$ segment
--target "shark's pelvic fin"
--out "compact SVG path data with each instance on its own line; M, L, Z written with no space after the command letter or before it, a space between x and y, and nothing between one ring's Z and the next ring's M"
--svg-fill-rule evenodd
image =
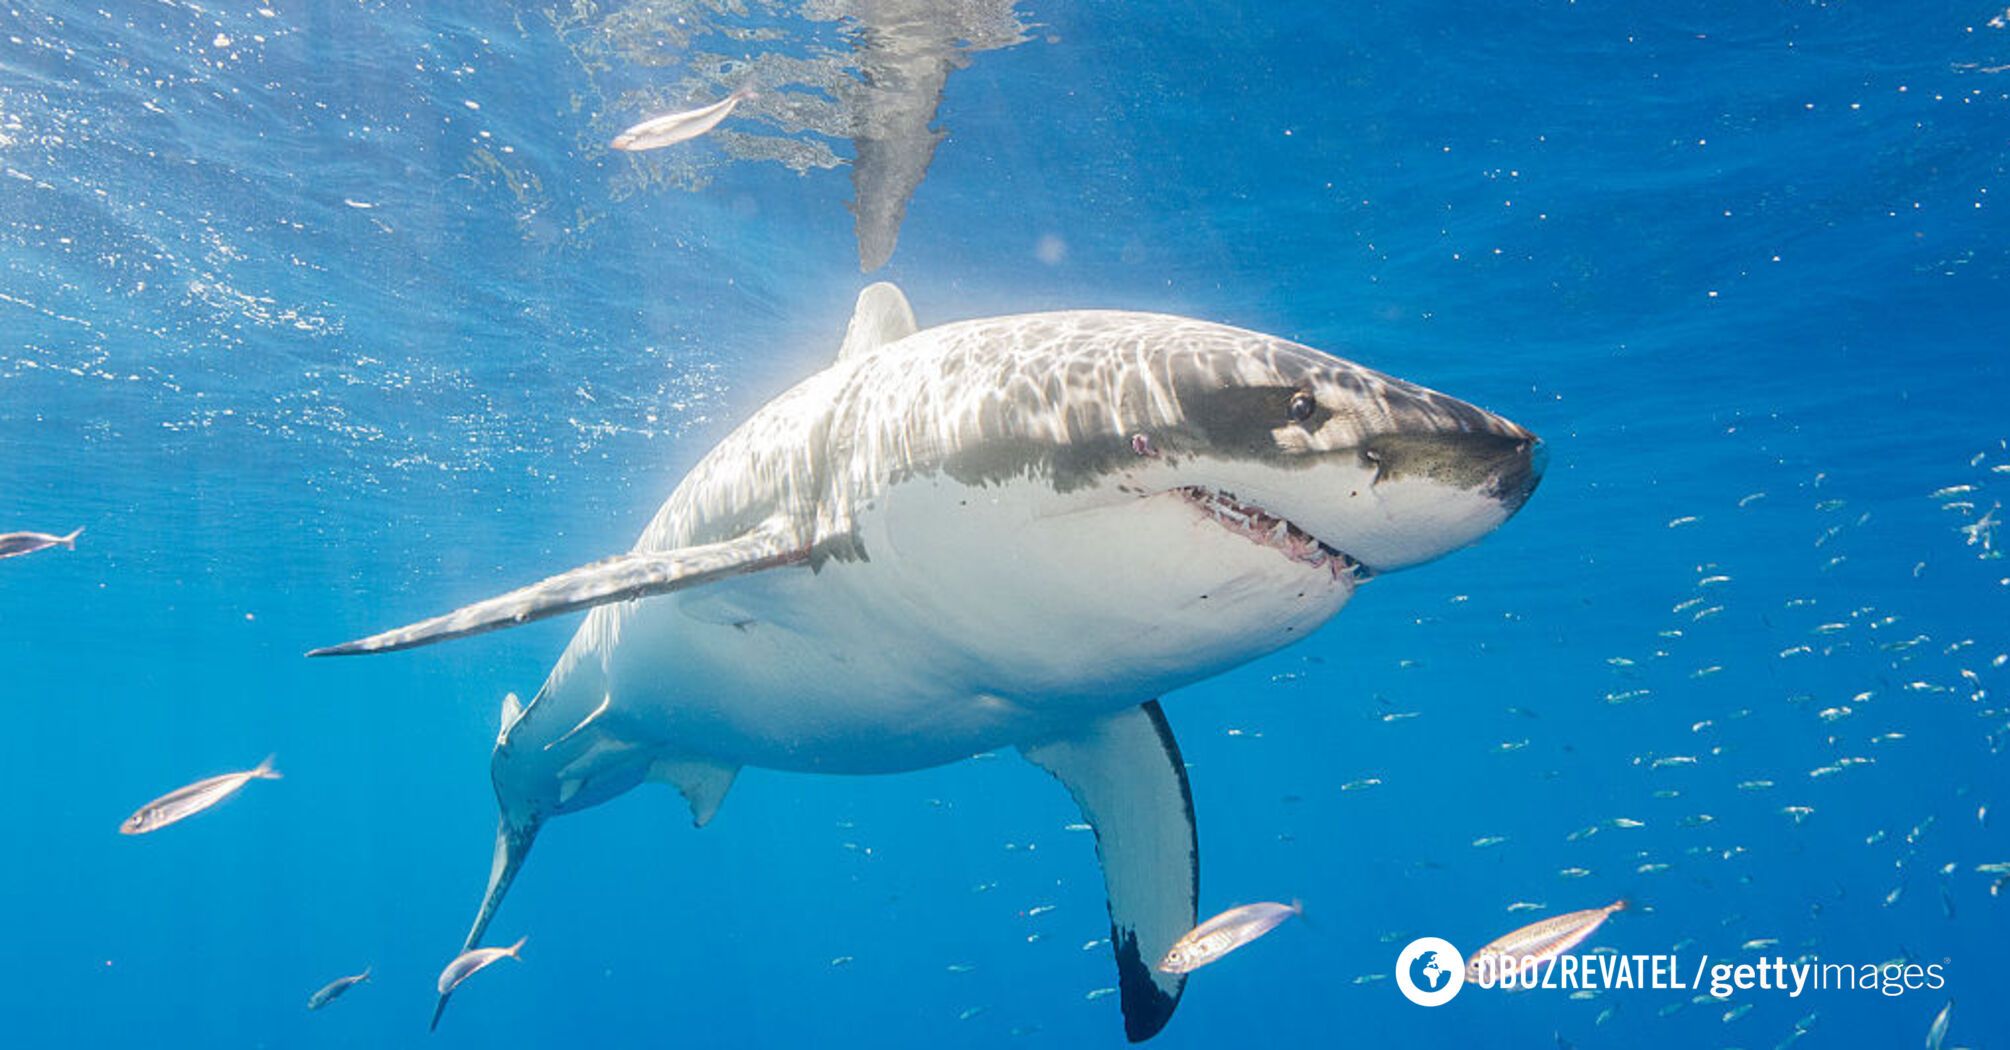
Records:
M652 763L648 778L675 786L689 803L695 827L703 827L712 819L737 775L739 767L702 759L664 759Z
M892 283L880 282L869 286L860 293L838 357L842 360L866 353L918 332L918 325L911 307L902 292Z
M539 829L536 821L520 828L504 817L499 819L491 870L483 900L462 948L462 953L477 947L519 871ZM428 1030L436 1029L451 997L450 991L439 998Z
M524 708L520 700L514 692L510 692L503 698L497 742L497 746L502 746L507 740L509 732L523 716Z
M1026 757L1055 776L1068 788L1094 832L1108 892L1112 947L1119 971L1119 987L1127 1037L1135 1043L1151 1038L1167 1024L1182 994L1185 976L1158 972L1156 965L1171 947L1197 920L1198 854L1191 795L1183 760L1158 702L1153 701L1096 723L1085 732L1024 750Z
M788 543L779 529L761 528L730 540L664 551L637 551L593 562L526 587L433 618L354 641L311 651L308 656L335 656L393 651L464 637L605 604L675 591L733 576L809 561L808 550Z

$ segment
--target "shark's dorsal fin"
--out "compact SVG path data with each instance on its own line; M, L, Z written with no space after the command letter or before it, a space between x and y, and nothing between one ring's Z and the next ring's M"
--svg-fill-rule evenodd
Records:
M695 826L703 827L711 820L736 777L739 767L702 759L664 759L652 763L648 778L675 786L689 803Z
M1026 757L1055 776L1068 788L1094 832L1106 882L1113 952L1118 966L1120 996L1127 1037L1136 1043L1154 1036L1169 1020L1183 991L1185 976L1162 972L1156 967L1174 943L1196 925L1198 892L1197 844L1191 796L1183 760L1158 702L1153 701L1105 719L1072 736L1024 749Z
M845 360L866 353L916 333L918 327L913 311L902 292L890 282L878 282L867 287L860 293L839 354L839 360Z
M741 574L809 562L810 551L792 541L784 528L765 526L729 540L663 551L637 551L604 559L433 618L351 642L311 651L308 656L350 655L400 650L500 629L595 606L671 592Z

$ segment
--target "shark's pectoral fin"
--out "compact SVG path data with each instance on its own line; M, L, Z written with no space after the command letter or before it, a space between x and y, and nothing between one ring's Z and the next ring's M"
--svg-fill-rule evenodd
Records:
M662 759L651 764L649 779L673 785L689 803L695 826L702 827L712 819L739 771L739 767L702 759Z
M465 952L478 946L501 903L519 872L538 831L538 825L534 820L522 826L514 825L506 815L498 821L491 871L481 905L461 950ZM440 995L428 1029L436 1029L451 996L450 992Z
M1104 720L1077 735L1025 749L1026 757L1058 778L1072 794L1095 834L1108 892L1112 947L1119 970L1119 987L1127 1037L1135 1043L1153 1037L1169 1020L1182 993L1185 976L1159 972L1155 966L1178 939L1196 925L1199 860L1192 802L1184 764L1159 704L1154 701Z
M808 562L809 550L787 539L783 529L763 528L726 541L664 551L639 551L607 558L549 578L535 584L430 619L361 639L311 651L308 656L331 656L385 652L415 647L513 626L593 606L671 592L738 575Z

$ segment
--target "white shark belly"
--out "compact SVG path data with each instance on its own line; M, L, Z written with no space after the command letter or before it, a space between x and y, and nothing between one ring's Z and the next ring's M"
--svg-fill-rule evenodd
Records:
M1111 504L1028 492L1035 482L973 487L936 477L897 485L858 518L864 559L748 576L696 591L646 600L629 609L605 658L613 712L666 749L737 765L833 772L895 772L952 762L994 748L1040 742L1289 644L1330 618L1350 596L1353 584L1225 531L1173 496ZM1107 585L1084 589L1088 577Z
M665 752L766 768L844 773L895 772L946 764L1038 733L1044 713L982 690L972 668L917 638L921 631L885 610L845 600L851 589L833 585L845 569L827 567L821 574L795 570L694 604L668 599L637 610L609 664L609 688L626 722L638 724Z

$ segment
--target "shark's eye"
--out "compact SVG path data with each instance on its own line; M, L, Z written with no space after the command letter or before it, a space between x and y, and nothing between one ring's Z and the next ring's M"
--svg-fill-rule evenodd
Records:
M1317 405L1316 401L1310 393L1301 391L1294 394L1291 399L1288 410L1289 418L1294 422L1302 423L1309 419L1315 412Z

